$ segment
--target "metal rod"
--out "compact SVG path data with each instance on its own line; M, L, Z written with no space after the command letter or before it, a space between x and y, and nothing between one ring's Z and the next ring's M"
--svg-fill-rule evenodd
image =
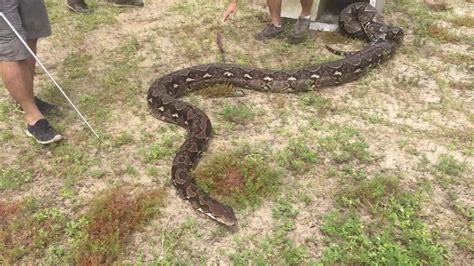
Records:
M50 79L55 85L74 109L80 117L85 123L97 138L97 139L101 140L99 136L89 123L70 99L64 91L48 71L28 45L18 32L2 12L0 12L0 15L4 20L19 39L29 52L34 58L35 60L41 67Z

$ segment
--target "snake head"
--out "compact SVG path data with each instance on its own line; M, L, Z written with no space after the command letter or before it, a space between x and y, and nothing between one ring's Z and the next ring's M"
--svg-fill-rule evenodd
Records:
M209 204L209 213L206 213L209 217L227 226L233 226L237 224L237 219L235 216L233 209L229 206L216 201L214 201L213 204Z

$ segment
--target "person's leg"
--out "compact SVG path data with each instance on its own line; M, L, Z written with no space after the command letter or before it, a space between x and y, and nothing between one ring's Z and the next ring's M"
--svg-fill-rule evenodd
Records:
M300 0L301 5L302 7L302 11L297 21L290 32L289 36L291 40L299 41L303 39L307 30L309 29L311 14L311 9L313 4L313 0Z
M271 17L271 24L267 25L264 29L255 35L256 40L261 40L273 38L275 37L283 31L281 24L281 10L282 0L267 0L267 3Z
M38 108L33 95L33 75L30 71L30 65L26 59L15 61L0 61L0 74L5 86L16 102L20 104L25 113L25 119L28 125L26 131L27 135L35 138L38 143L47 144L61 140L62 138L44 117Z
M29 56L28 52L6 21L0 20L0 75L7 89L11 95L20 105L24 109L26 121L31 125L44 116L40 113L34 101L33 94L33 79L28 61ZM26 34L19 12L19 0L5 0L3 3L3 9L2 11L9 22L24 39Z
M38 104L38 99L34 97L33 90L33 83L35 64L35 60L17 36L7 34L11 32L11 28L9 31L2 31L7 43L9 43L9 49L3 51L0 66L0 72L6 88L21 107L25 113L25 118L28 125L26 129L27 135L35 138L38 143L47 144L61 140L62 138L43 116L41 108ZM36 45L38 37L45 37L51 35L51 29L45 5L43 0L5 0L11 2L13 9L9 9L19 31L22 38L27 40L27 44L34 54L36 51ZM20 55L14 56L9 54L7 51L14 51ZM0 29L5 30L5 25L1 25Z
M51 35L51 28L45 5L43 0L19 0L18 10L26 36L27 44L35 55L37 52L37 48L38 38L45 37ZM58 107L42 100L35 96L35 102L39 110L44 114L60 111ZM28 53L27 63L34 82L36 62L33 56Z
M0 61L0 72L5 86L16 102L20 104L25 113L25 119L29 125L33 125L37 121L43 118L42 113L38 109L33 97L33 80L27 60L22 60L18 61Z
M36 62L34 58L31 56L25 60L27 60L27 63L33 78L34 78L36 72L35 71ZM37 38L35 38L33 39L27 40L27 43L29 47L33 52L35 54L36 54L37 48Z
M267 3L269 11L271 16L271 20L272 24L278 27L279 26L281 26L281 14L282 0L267 0Z
M313 4L313 0L300 0L300 1L302 8L301 16L306 17L310 16L311 14L311 9Z

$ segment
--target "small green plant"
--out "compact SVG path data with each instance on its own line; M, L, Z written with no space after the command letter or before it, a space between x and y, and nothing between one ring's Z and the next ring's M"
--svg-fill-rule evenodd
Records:
M343 186L341 190L338 194L338 202L344 206L350 207L351 206L356 206L360 207L365 206L376 206L382 204L391 196L396 195L399 189L399 181L397 177L378 175L370 179L363 180L356 183L352 182L347 182L347 184Z
M449 255L445 247L437 243L422 219L420 213L424 196L423 192L404 192L401 187L397 178L388 176L378 175L373 178L356 183L350 183L344 186L337 194L337 209L329 213L325 218L322 230L327 236L326 242L331 244L324 250L323 262L330 264L365 264L369 263L384 264L422 264L439 265L445 263ZM366 210L368 206L370 211L368 218ZM360 213L364 213L364 219L362 222Z
M238 265L245 265L252 264L261 265L270 263L271 264L298 265L305 261L308 255L308 249L302 245L298 245L289 238L288 234L295 229L294 220L299 212L293 207L291 203L283 199L280 199L276 201L272 211L272 216L277 222L272 233L267 236L261 241L258 243L253 243L257 247L250 249L245 249L245 245L238 245L238 250L230 255L229 256L233 264Z
M332 127L329 135L319 138L318 143L318 151L329 154L332 159L337 163L341 164L353 162L368 163L372 161L373 157L368 150L368 145L362 137L359 131L353 128L337 126L333 128Z
M16 189L21 188L21 186L32 181L33 177L31 172L27 170L22 170L15 168L8 168L0 170L0 190L9 189Z
M438 164L436 165L436 169L441 173L446 175L455 177L456 176L458 177L462 175L462 174L465 170L465 164L459 162L451 155L443 154L439 156L438 160Z
M453 24L459 27L470 27L470 28L474 27L474 16L456 16L450 20Z
M89 65L92 59L92 56L81 52L75 52L69 54L64 60L63 64L64 70L64 75L69 79L74 79L83 78L89 75Z
M272 210L272 215L275 219L290 218L294 218L297 216L298 212L291 204L291 203L285 200L281 199L279 199L275 204Z
M202 238L202 233L198 229L198 225L195 220L191 218L188 218L183 222L174 227L166 228L161 232L161 238L163 245L161 250L158 254L156 263L151 263L154 265L184 265L189 264L198 265L205 264L208 260L205 254L199 251L193 244L185 240L193 237ZM224 234L230 234L226 229Z
M330 213L325 218L322 230L328 237L326 241L329 245L323 252L323 263L332 264L382 264L386 265L399 264L407 265L420 264L440 265L446 262L447 251L444 247L434 242L431 235L422 221L416 214L418 207L407 194L398 200L392 200L386 210L385 214L391 217L390 223L384 225L377 224L376 222L366 225L361 221L359 216L355 214L346 214L336 211ZM411 241L398 241L398 239L407 239L408 237Z
M305 106L315 109L318 116L324 116L326 115L334 108L332 103L330 99L323 97L319 94L315 93L308 93L310 94L306 95L302 98L302 104Z
M117 147L121 147L121 146L129 144L133 142L134 140L133 136L130 133L126 132L122 132L119 136L114 139L114 146Z
M433 38L440 40L438 41L453 43L457 43L461 41L461 38L458 36L449 31L449 29L436 25L437 24L433 24L429 26L428 26L427 30L429 35Z
M46 248L52 243L61 237L65 220L65 216L61 211L56 208L42 208L36 200L30 199L22 202L15 202L9 203L0 201L0 264L10 264L19 260L23 257L27 255L34 257L39 257L43 255Z
M153 163L159 160L173 156L177 151L176 143L176 138L169 136L164 136L161 140L145 148L140 152L143 156L146 163Z
M277 191L280 182L281 174L270 166L263 155L257 152L244 149L237 149L229 152L213 154L202 164L194 171L198 184L205 190L233 206L241 208L258 206L264 198Z
M164 196L164 191L160 189L146 190L139 190L132 194L130 193L131 187L121 186L104 191L90 203L91 209L82 217L78 221L68 223L66 229L67 234L73 239L74 249L73 260L80 264L87 264L110 263L116 260L119 255L123 250L126 239L133 231L144 223L148 219L158 212L158 209L162 203Z
M297 173L301 173L306 172L312 168L314 168L315 164L319 161L317 153L311 148L306 145L302 138L297 139L290 139L288 145L279 153L278 158L279 163L284 167L289 170Z

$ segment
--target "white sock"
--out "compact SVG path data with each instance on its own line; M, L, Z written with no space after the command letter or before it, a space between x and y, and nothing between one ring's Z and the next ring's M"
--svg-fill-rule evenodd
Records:
M311 15L307 15L309 16L301 16L305 19L311 19Z
M277 25L272 23L273 25L274 26L278 28L281 28L283 26L280 24Z

